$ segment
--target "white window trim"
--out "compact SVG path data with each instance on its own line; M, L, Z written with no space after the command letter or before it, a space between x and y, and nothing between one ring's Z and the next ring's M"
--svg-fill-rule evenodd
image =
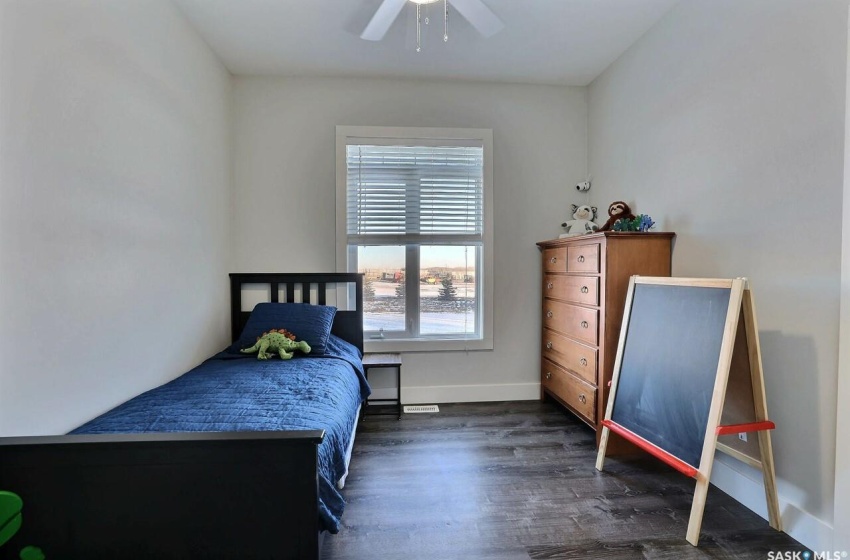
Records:
M483 241L481 332L481 339L404 339L364 340L366 352L403 352L493 350L494 263L493 232L493 135L491 129L350 126L336 126L336 198L337 202L336 219L336 267L338 272L347 272L346 188L347 184L346 147L351 139L373 139L386 142L419 139L428 142L439 140L457 141L468 140L480 141L483 145L483 213L484 218Z

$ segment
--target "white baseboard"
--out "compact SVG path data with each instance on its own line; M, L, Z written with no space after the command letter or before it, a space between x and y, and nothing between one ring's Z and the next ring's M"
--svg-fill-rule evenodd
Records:
M832 550L833 538L833 529L830 525L813 515L788 502L780 494L779 501L784 532L813 551L818 552ZM768 518L764 487L760 478L756 481L724 462L715 460L712 471L711 482L733 498L765 519ZM759 477L761 472L753 470ZM740 465L745 468L750 468L745 465Z
M515 383L514 384L464 385L411 387L402 385L402 404L431 404L465 402L484 402L503 401L540 400L540 383ZM396 395L396 388L374 388L371 398L378 399L394 399Z

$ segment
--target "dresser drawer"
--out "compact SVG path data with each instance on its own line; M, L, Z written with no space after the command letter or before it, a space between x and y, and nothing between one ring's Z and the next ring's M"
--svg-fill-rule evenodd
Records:
M543 356L551 361L556 363L577 374L591 384L597 385L597 349L584 345L548 329L543 329Z
M549 274L544 276L544 285L543 293L545 297L567 300L588 305L599 305L599 294L598 290L599 282L599 278L590 276L569 276Z
M569 372L544 358L542 361L541 380L543 387L577 412L592 424L596 424L596 389Z
M567 272L599 272L599 266L600 244L585 245L571 246L567 248Z
M543 304L543 326L557 331L577 339L594 345L598 345L598 310L586 308L545 298Z
M545 249L543 252L543 268L544 272L566 272L567 268L567 249L563 247L555 248Z

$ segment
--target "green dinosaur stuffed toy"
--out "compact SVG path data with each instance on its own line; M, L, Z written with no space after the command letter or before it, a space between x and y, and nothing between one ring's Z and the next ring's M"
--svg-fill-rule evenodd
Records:
M22 524L22 517L21 513L23 506L23 501L19 496L11 492L5 491L0 491L0 548L17 533ZM32 546L26 546L20 552L18 557L22 560L45 560L45 556L43 552L40 548Z
M274 354L278 354L281 359L287 360L292 358L294 350L299 350L305 354L310 353L311 347L304 341L295 342L295 336L284 329L274 330L274 329L263 334L252 347L240 350L243 353L257 353L257 358L261 360L266 360L271 358Z

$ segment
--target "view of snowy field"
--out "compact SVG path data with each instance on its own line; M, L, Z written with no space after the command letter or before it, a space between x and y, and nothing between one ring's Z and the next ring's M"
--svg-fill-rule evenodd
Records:
M450 335L475 333L475 283L455 282L456 298L450 301L439 300L440 284L420 284L420 334L443 334ZM370 284L374 291L374 297L364 298L364 330L369 331L377 331L383 328L387 332L405 330L404 299L395 295L399 284L394 282L375 281Z

